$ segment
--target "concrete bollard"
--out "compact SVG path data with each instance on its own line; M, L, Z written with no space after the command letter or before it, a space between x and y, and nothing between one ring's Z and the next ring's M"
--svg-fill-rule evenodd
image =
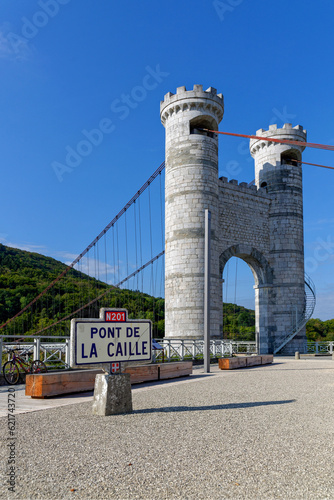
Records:
M300 352L296 351L295 354L295 359L298 360L300 359Z
M105 374L98 374L95 379L94 396L93 406L92 408L93 414L103 416L121 414L132 412L132 399L130 378L130 374L124 373L111 375Z

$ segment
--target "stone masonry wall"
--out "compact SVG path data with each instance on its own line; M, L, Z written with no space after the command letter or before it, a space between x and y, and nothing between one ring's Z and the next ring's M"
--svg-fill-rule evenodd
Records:
M239 183L235 179L228 182L227 178L223 177L219 179L219 255L224 257L221 261L220 271L223 272L223 266L230 257L234 255L241 258L248 263L254 275L256 330L256 335L258 352L265 353L269 351L268 338L268 331L273 327L270 300L271 288L266 288L272 277L269 267L270 233L269 228L269 214L271 201L266 189L259 189L254 185L248 187L247 183Z
M269 232L269 212L270 198L265 189L259 189L255 186L248 187L247 183L239 183L235 179L228 182L227 178L223 177L219 179L219 252L221 253L231 246L241 243L255 248L262 253L268 258L270 245Z

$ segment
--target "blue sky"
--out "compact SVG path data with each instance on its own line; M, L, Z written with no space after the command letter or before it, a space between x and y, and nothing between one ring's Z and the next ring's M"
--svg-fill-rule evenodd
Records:
M39 252L65 261L81 252L132 196L164 159L164 130L159 117L159 103L165 93L183 85L190 89L196 83L216 87L225 96L225 115L220 130L252 134L258 129L286 122L303 125L311 142L334 144L333 103L332 26L334 5L328 2L236 0L204 0L157 2L70 0L3 0L1 4L0 55L1 148L0 153L2 180L0 241L5 244ZM304 201L306 270L316 284L318 301L315 316L325 319L334 318L334 217L332 200L334 172L304 165ZM253 162L248 152L248 142L235 138L220 138L220 174L248 182L254 178ZM238 272L238 303L252 305L252 275L241 262ZM304 161L334 166L333 152L308 149L304 153Z

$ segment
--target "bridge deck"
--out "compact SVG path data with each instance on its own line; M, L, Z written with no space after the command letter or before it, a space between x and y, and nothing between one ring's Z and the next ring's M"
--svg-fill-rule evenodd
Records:
M132 414L108 417L92 416L90 401L16 415L17 477L16 498L73 498L73 488L79 498L143 498L148 499L191 498L262 498L267 499L334 498L334 480L332 472L333 428L334 361L330 358L298 359L275 358L275 364L241 370L221 371L216 366L210 375L203 374L201 368L195 368L192 376L182 380L133 387L133 402L134 410ZM3 440L8 436L7 416L0 419ZM8 452L5 446L0 448L1 463L6 464ZM0 498L8 495L3 481L0 490ZM18 394L17 413L23 400ZM46 403L28 398L32 404Z

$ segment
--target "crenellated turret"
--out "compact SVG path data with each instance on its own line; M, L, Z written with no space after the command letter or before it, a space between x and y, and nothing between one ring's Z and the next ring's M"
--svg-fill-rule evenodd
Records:
M302 170L301 163L307 135L302 126L298 125L294 127L287 122L281 129L272 124L267 131L260 128L255 134L261 137L300 142L300 145L292 145L259 139L251 139L250 144L250 150L255 162L255 183L260 188L266 188L271 200L269 216L269 227L270 245L269 250L270 264L274 271L274 278L271 299L273 303L272 309L275 326L269 338L269 349L274 351L281 341L305 315L305 290L303 220L303 199ZM305 329L302 329L289 344L289 351L304 351Z
M207 207L211 212L211 280L213 292L211 298L211 337L219 337L222 325L221 288L221 278L219 274L218 239L218 139L216 134L205 132L200 129L207 128L215 131L224 114L224 97L211 87L204 92L202 85L194 85L193 90L187 91L185 87L178 87L176 94L168 93L161 103L161 120L166 130L166 168L165 211L166 256L165 271L165 337L184 338L203 338L204 300L204 212Z
M255 184L259 187L270 187L272 183L278 181L277 175L280 165L284 165L289 164L296 167L301 160L304 149L303 142L306 142L306 132L300 124L294 127L289 123L285 123L283 128L278 129L276 125L270 125L268 130L261 129L257 130L256 135L260 137L269 138L280 139L300 142L300 145L291 145L268 141L261 139L251 139L250 144L250 151L255 161Z

